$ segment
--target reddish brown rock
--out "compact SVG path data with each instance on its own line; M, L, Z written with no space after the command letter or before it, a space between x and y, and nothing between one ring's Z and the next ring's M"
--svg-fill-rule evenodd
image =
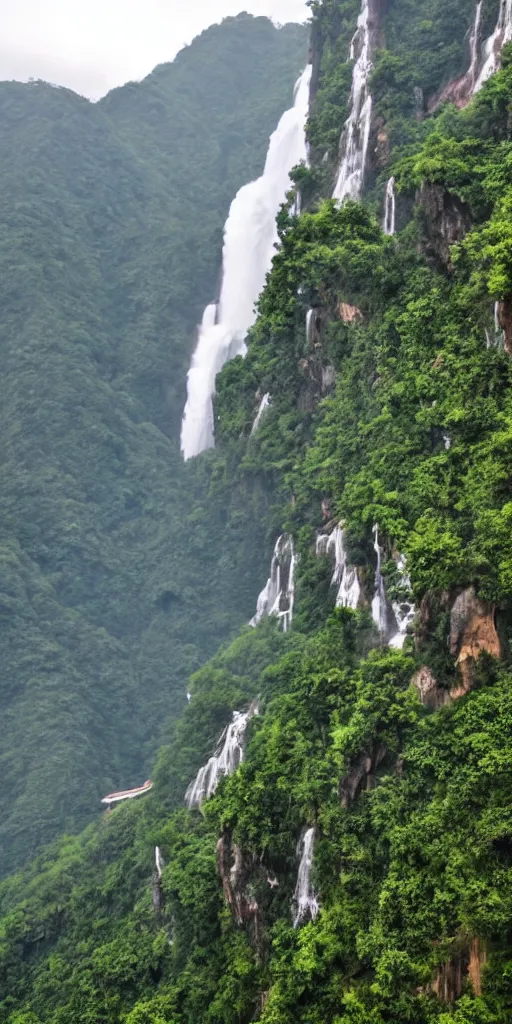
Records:
M361 311L356 307L345 302L341 302L338 307L338 312L343 322L348 323L358 322L359 323L363 321L363 317Z
M478 937L471 940L458 940L456 948L447 962L438 969L434 978L429 987L443 1002L454 1003L461 995L465 980L469 978L476 996L480 996L482 992L481 973L487 961L487 953L484 943Z
M467 971L467 953L463 951L456 953L444 964L439 968L431 984L431 989L441 1001L448 1003L453 1003L459 998L462 993L463 982Z
M487 961L487 952L482 942L478 937L472 940L470 948L470 955L468 973L476 996L481 996L482 992L481 976L482 970Z
M471 689L474 677L475 665L483 652L497 658L501 657L501 646L495 623L495 606L477 598L473 586L461 592L456 598L452 606L450 620L450 653L455 657L460 675L460 682L449 692L453 700L466 694Z

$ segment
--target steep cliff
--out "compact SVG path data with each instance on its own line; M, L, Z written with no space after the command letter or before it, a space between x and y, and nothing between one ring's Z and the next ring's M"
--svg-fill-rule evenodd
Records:
M162 751L145 802L119 808L75 840L64 841L0 888L0 1014L10 1024L114 1022L154 1024L503 1024L512 1018L512 828L511 815L512 629L511 376L507 313L512 293L510 213L511 4L452 0L369 2L313 0L312 9L312 80L309 161L292 174L297 189L278 216L279 244L243 358L232 359L216 380L215 450L198 457L193 472L209 467L215 494L266 495L266 562L256 575L251 624L189 681L190 703ZM164 855L156 912L151 898L155 845Z
M143 82L118 89L97 104L43 83L0 83L0 269L0 396L2 444L0 575L2 733L0 739L0 873L18 866L42 844L93 819L104 794L145 781L160 741L164 722L184 708L187 678L250 616L257 576L265 564L265 496L228 495L211 485L211 466L184 468L179 452L179 428L186 389L186 371L203 305L216 293L223 224L233 193L263 167L269 135L292 98L293 86L306 58L306 34L300 25L276 30L269 21L244 15L208 30L169 65L161 66Z

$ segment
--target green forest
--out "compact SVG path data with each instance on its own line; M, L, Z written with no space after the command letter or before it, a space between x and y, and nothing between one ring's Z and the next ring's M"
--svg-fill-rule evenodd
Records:
M143 782L149 776L166 722L185 708L188 677L251 617L257 577L267 560L265 525L257 495L209 493L212 469L208 464L184 467L179 452L179 426L186 393L186 372L204 306L217 294L223 224L236 189L262 170L269 134L291 99L294 82L306 58L306 29L291 25L277 32L267 20L240 16L208 30L170 64L160 66L141 83L118 88L97 104L43 83L0 83L0 166L2 170L0 265L0 411L2 440L0 503L0 628L2 733L0 763L4 784L0 798L0 875L18 866L64 831L74 832L98 816L105 793ZM258 520L254 539L245 525Z
M202 308L217 295L224 219L237 188L262 170L269 133L290 103L293 84L307 60L307 29L240 16L210 30L143 82L114 91L96 106L40 83L0 85L0 158L4 167L2 266L3 444L1 615L3 660L0 928L0 1023L9 1024L512 1024L512 11L508 0L363 0L310 0L309 55L312 65L308 163L294 169L288 200L278 215L279 242L247 343L247 355L230 361L216 379L215 448L183 464L178 447L187 371ZM279 601L254 629L248 623L267 577L275 541L293 536L292 565L279 564ZM340 202L331 198L340 165L359 151L360 188ZM109 790L140 784L150 775L152 792L102 813L100 799ZM238 734L237 756L211 775ZM272 399L254 429L263 394Z

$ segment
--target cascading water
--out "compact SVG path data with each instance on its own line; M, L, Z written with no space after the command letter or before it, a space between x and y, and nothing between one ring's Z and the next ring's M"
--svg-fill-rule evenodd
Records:
M342 157L337 179L333 194L333 198L341 202L347 197L355 200L359 198L362 189L371 124L372 108L372 99L369 89L369 79L372 68L371 57L370 0L363 0L356 31L351 44L350 58L355 61L353 72L350 103L351 109L342 134L340 149Z
M382 228L385 234L392 237L395 233L396 196L395 195L395 180L393 176L387 182L385 194L385 207L384 218Z
M189 786L185 795L185 803L189 809L201 807L203 802L214 794L221 778L232 774L243 760L244 752L243 745L247 726L252 717L258 714L257 705L252 705L247 712L243 713L235 711L231 722L221 735L216 753L209 760L206 765L200 768L195 780Z
M266 410L271 404L271 398L269 393L266 393L261 400L251 431L251 436L253 436L257 431L260 424L262 418Z
M389 630L387 597L384 582L381 571L382 561L382 551L379 541L379 529L377 524L373 527L374 539L374 547L377 557L377 565L375 575L375 587L374 596L372 602L372 617L382 637L387 638Z
M163 868L165 863L159 847L157 846L155 849L155 868L158 879L161 880Z
M413 603L409 601L392 601L392 607L397 627L397 631L391 638L389 642L389 646L400 649L403 647L407 634L409 626L411 625L416 613L416 609ZM405 557L401 555L396 559L396 563L401 585L409 591L411 585L406 566Z
M344 540L344 531L338 524L330 535L323 534L317 535L316 546L316 555L331 555L334 559L334 570L330 585L337 588L336 607L345 607L357 609L360 600L361 590L356 568L348 564Z
M467 75L471 85L471 90L473 91L476 83L479 59L479 52L480 32L483 4L483 0L478 0L475 12L475 18L470 38L470 64Z
M504 45L512 40L512 0L501 0L498 20L494 31L484 44L482 67L474 85L473 93L478 92L484 84L499 68L501 51Z
M292 623L295 589L294 581L296 560L292 535L284 534L277 539L272 559L270 576L264 588L258 597L256 613L248 624L256 628L265 616L275 616L279 618L284 632L288 631Z
M213 400L216 376L226 362L240 354L245 354L245 338L255 319L255 306L270 268L278 240L276 217L290 187L289 173L296 164L307 160L305 125L308 113L311 68L309 64L296 85L294 106L283 115L275 132L271 137L263 176L240 189L232 203L224 234L222 284L220 299L213 318L211 305L205 313L188 375L187 396L181 431L181 449L186 460L214 445Z
M306 317L306 340L308 345L310 345L312 341L313 335L314 326L315 310L310 308L307 312Z
M309 918L314 921L318 914L320 908L311 880L315 834L314 828L309 828L299 842L296 853L301 857L299 866L297 882L293 898L294 914L294 928Z

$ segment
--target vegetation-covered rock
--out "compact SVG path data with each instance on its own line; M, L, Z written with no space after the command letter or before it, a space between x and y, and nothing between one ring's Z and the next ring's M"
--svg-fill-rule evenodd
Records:
M291 201L279 214L280 243L248 342L248 354L227 364L216 384L216 448L186 470L191 519L204 525L205 493L221 520L229 508L223 545L237 527L242 552L284 531L294 536L296 593L292 629L284 634L273 617L242 633L189 679L191 700L159 755L152 792L138 804L120 807L76 838L61 840L0 887L0 1020L10 1024L251 1024L505 1024L512 1019L512 821L511 817L512 633L511 373L507 311L512 300L508 206L512 88L510 48L503 50L500 69L462 110L438 98L468 68L468 30L475 22L475 6L467 0L415 5L404 0L371 6L379 37L372 76L373 116L363 197L338 205L330 198L341 130L348 111L352 63L344 63L359 11L352 0L313 0L312 10L313 102L310 121L311 163L293 174L304 199L300 217ZM184 809L187 785L217 748L234 711L251 708L259 707L246 726L243 761L197 809ZM340 523L345 558L360 587L355 608L335 607L341 556L323 543ZM296 915L296 887L306 831L315 846L308 874L313 912ZM398 232L382 232L385 181L395 178ZM398 627L402 607L416 608L394 647L375 607ZM480 22L482 39L493 30L498 4L484 2ZM262 586L268 569L234 560L215 581L233 580L241 564L253 566ZM157 906L153 904L155 846L164 856ZM253 418L265 393L272 399L255 433Z

